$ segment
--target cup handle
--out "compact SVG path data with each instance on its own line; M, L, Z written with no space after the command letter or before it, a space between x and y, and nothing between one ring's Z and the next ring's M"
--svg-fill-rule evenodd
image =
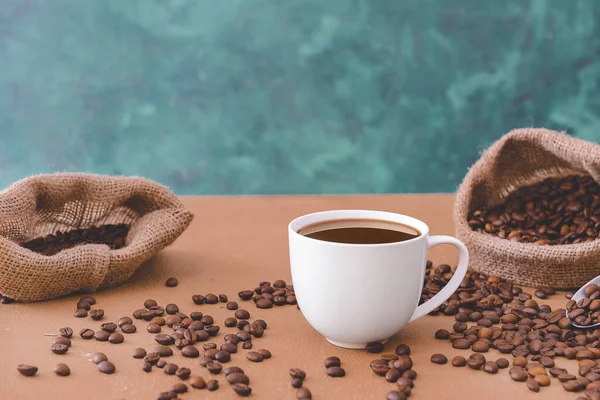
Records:
M430 299L417 307L409 322L411 322L429 313L444 302L458 289L466 274L469 262L469 254L465 245L460 241L454 237L442 235L437 235L435 236L428 237L428 248L430 248L442 244L450 244L456 247L459 252L459 263L451 279L443 289Z

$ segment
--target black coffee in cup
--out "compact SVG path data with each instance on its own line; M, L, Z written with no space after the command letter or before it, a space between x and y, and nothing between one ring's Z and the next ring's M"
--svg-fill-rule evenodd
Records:
M405 241L418 237L422 234L415 228L402 224L388 221L367 219L341 219L335 220L325 221L309 225L301 229L298 233L307 237L319 240L331 242L354 244L374 244L393 243Z

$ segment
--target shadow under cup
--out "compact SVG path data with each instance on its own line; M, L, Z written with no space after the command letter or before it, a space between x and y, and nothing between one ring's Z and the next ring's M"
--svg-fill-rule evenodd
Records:
M332 344L348 348L364 348L368 343L387 340L409 322L417 307L421 292L426 267L429 228L422 222L412 217L386 212L362 210L338 210L309 214L298 218L291 222L288 228L292 279L298 304L307 321ZM342 243L319 240L300 234L310 232L304 228L328 221L351 220L381 221L385 224L399 224L414 228L419 235L403 241L373 244Z

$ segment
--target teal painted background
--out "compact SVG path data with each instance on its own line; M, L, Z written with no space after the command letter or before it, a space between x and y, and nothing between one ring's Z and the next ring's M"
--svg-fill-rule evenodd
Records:
M549 127L591 140L600 139L600 1L592 0L218 0L0 0L0 186L33 173L69 171L143 175L168 185L181 194L452 192L485 146L514 127Z

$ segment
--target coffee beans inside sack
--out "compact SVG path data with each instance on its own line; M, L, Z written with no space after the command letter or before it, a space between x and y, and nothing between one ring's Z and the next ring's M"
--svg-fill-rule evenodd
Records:
M476 270L501 277L515 283L531 287L576 288L600 274L600 242L598 238L600 227L600 184L594 179L600 177L600 146L560 133L544 129L519 129L511 132L492 145L471 168L458 190L454 210L458 238L469 248L470 266Z

